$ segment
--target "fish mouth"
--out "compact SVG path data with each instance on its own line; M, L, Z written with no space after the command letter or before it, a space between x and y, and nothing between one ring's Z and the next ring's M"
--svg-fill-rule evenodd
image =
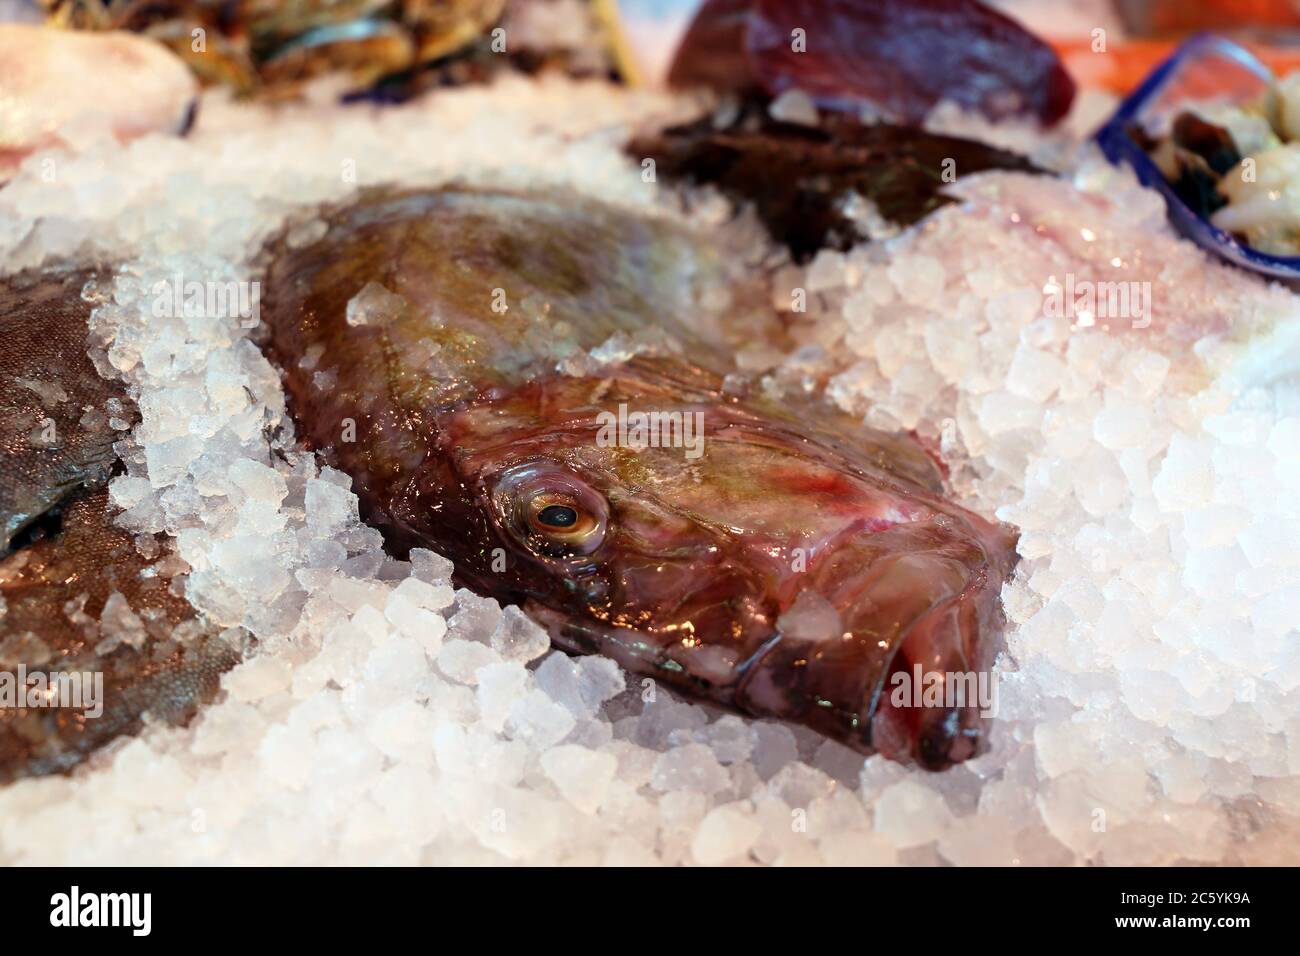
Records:
M1000 649L1001 626L980 617L997 617L997 601L980 603L970 591L935 605L914 622L894 654L871 707L870 736L874 750L900 763L914 763L927 770L940 771L985 752L997 705L996 675L992 665Z
M982 580L972 580L962 591L938 599L907 620L858 610L856 617L846 613L838 633L812 636L796 627L779 627L743 669L736 696L741 710L752 715L776 717L804 724L864 754L880 754L894 761L938 772L983 752L997 703L992 664L999 650L996 601L988 601Z
M654 676L664 684L753 718L773 718L807 726L865 755L877 754L930 771L942 771L984 752L998 701L993 663L1000 649L1001 617L995 590L990 601L988 576L977 573L966 578L959 589L938 595L901 624L887 606L837 608L845 623L840 634L815 636L780 623L752 636L754 651L717 669L688 662L666 646L662 634L575 615L529 599L523 609L547 629L555 646L570 653L606 655L634 673ZM889 589L889 577L909 577L925 570L913 556L899 556L884 562L888 567L875 575L878 594ZM700 650L707 654L716 644L715 635L700 635Z

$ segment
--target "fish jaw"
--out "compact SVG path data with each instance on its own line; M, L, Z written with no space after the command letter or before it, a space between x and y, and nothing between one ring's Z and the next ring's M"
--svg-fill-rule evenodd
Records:
M863 752L878 752L896 761L938 771L976 755L985 745L994 700L987 695L1001 635L1000 588L1014 558L1014 541L996 528L980 529L977 522L957 527L942 517L862 535L831 548L776 623L779 637L749 670L739 691L740 709L804 723ZM808 632L790 610L809 603L810 595L834 609L839 628Z

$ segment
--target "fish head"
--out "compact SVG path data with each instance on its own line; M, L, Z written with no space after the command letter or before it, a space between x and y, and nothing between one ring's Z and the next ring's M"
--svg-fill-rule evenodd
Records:
M565 649L610 655L631 669L752 713L804 722L852 746L939 768L969 757L982 739L981 700L926 702L912 692L891 699L890 680L909 682L934 671L948 681L987 671L997 592L1011 561L1006 531L941 499L939 470L915 441L869 432L857 444L763 407L639 369L599 376L554 378L489 393L451 414L441 427L458 472L457 479L483 520L483 538L468 548L463 533L439 540L479 589L521 603ZM449 483L442 473L431 480L431 494Z
M939 467L914 438L868 430L814 397L772 396L745 384L734 354L773 329L736 321L771 312L763 284L730 281L749 267L695 230L576 197L450 189L409 193L379 191L325 214L328 229L317 243L277 248L265 285L270 342L305 439L354 480L365 519L380 527L390 550L430 547L455 561L457 582L525 609L564 650L609 655L637 674L751 715L795 721L859 749L939 769L976 752L988 708L958 681L987 674L999 629L997 596L1014 559L1014 540L1001 528L947 500Z

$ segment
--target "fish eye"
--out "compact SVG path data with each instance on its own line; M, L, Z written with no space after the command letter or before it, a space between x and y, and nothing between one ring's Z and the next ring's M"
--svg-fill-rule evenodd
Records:
M564 493L543 492L531 500L528 505L529 531L536 535L543 551L586 554L595 549L590 540L604 532L600 521L579 502Z
M604 498L569 470L553 462L529 462L509 469L497 478L493 495L500 513L510 531L533 551L548 557L571 557L590 554L600 546L606 530L607 507Z
M578 514L575 509L566 505L547 505L538 514L538 520L540 524L548 528L570 528L578 522Z

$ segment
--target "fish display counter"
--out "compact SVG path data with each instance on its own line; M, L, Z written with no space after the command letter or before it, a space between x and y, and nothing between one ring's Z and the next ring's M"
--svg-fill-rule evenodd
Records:
M0 519L0 861L7 864L1077 866L1300 863L1300 303L1293 278L1296 75L1273 8L1192 22L1154 2L940 0L427 0L229 4L47 0L0 4Z

